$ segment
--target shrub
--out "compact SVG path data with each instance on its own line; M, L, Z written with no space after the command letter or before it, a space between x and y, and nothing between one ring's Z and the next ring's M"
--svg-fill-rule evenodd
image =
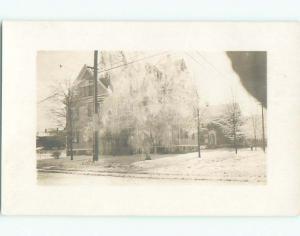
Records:
M59 159L59 158L61 154L61 152L59 151L54 151L52 154L52 155L55 159Z
M65 147L65 136L47 136L43 137L37 137L37 147L42 147L46 150L60 149Z
M151 160L151 158L149 154L146 154L146 156L145 160Z

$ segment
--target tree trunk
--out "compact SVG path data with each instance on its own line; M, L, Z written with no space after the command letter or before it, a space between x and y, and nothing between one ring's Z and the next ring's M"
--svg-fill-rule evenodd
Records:
M70 136L70 159L73 160L74 159L73 156L73 132L71 127Z
M68 150L70 154L70 159L73 160L73 132L72 117L72 113L70 105L68 103L68 107L67 109L68 113L67 115L68 119L68 123L67 127L68 131L67 130L68 136Z
M236 136L236 132L234 129L234 144L235 152L237 155L237 149Z
M197 138L198 158L201 158L201 154L200 143L200 119L199 108L197 111Z

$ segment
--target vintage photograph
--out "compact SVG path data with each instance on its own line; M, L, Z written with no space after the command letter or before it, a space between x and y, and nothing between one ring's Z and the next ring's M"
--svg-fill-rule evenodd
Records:
M37 94L37 121L36 142L37 184L42 185L113 184L117 185L132 184L155 184L159 183L170 184L210 183L225 184L267 184L266 164L267 160L267 51L261 51L125 51L104 51L99 49L92 51L38 51L36 56Z

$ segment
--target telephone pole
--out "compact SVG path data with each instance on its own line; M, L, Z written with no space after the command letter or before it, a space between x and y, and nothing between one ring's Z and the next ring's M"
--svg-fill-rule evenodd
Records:
M72 107L72 99L73 99L71 94L71 90L69 87L68 91L67 106L67 124L68 146L70 153L70 159L73 160L73 126ZM67 151L68 153L68 150Z
M198 145L198 158L201 158L200 145L200 119L199 108L197 108L197 131Z
M98 130L98 100L97 102L98 96L98 85L97 81L98 73L98 52L96 49L94 52L94 65L93 69L94 85L94 105L93 124L94 137L93 142L94 140L93 147L93 161L98 161L99 157L99 149Z
M264 109L263 105L261 102L261 107L262 121L262 140L263 150L265 153L265 137L264 122L264 113L263 109Z

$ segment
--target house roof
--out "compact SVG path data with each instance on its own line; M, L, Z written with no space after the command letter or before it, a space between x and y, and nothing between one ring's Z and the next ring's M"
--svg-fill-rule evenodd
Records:
M74 87L83 87L88 85L93 82L93 71L90 67L89 69L85 63L82 68L74 82ZM101 79L98 79L98 86L99 84L101 88L99 92L100 96L102 94L106 94L110 93L110 89L108 84L106 83L104 83L103 78L99 78Z

